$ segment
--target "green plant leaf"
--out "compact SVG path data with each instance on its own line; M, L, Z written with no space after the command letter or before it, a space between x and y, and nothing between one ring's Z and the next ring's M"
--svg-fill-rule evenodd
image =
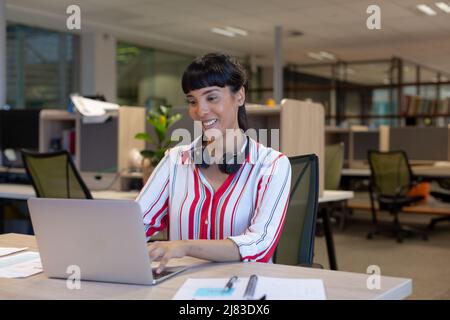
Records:
M170 108L166 106L161 105L160 108L162 114L164 115L168 115L168 114L170 110Z
M149 119L150 124L153 126L158 137L159 142L161 143L165 138L166 132L167 130L165 126L158 120L160 119Z
M153 140L151 136L146 132L141 132L143 133L138 133L135 135L135 139L142 140L153 143Z
M182 117L182 115L178 113L177 114L170 116L167 122L168 123L167 127L169 128L171 126L176 122L179 121Z

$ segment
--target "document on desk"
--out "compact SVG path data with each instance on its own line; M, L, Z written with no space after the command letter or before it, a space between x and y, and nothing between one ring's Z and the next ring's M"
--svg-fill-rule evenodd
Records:
M258 276L255 292L253 299L257 300L261 298L265 295L265 299L270 300L325 300L326 296L323 281L319 279L276 278ZM225 278L219 278L197 279L191 278L187 279L177 292L173 298L175 300L188 300L192 299L197 300L242 300L249 278L247 277L239 277L230 290L223 290L229 279Z
M39 254L38 252L24 252L5 257L0 258L0 278L21 278L26 277L42 272L43 270Z
M8 255L22 251L26 250L29 248L27 247L20 248L6 247L0 247L0 257Z

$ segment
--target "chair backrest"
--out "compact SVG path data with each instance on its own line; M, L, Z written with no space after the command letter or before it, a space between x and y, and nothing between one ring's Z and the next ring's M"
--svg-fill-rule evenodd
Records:
M371 181L374 191L380 195L391 196L405 196L408 192L410 188L412 180L412 173L406 153L403 151L394 151L384 152L369 150L368 153L368 159L371 170Z
M438 182L439 186L444 189L450 190L450 179L446 178L447 179L439 179Z
M335 190L339 189L340 179L341 181L341 172L343 167L344 159L344 144L342 143L330 145L325 146L325 190Z
M318 202L319 180L318 157L313 153L308 155L289 157L292 172L290 198L289 205L286 214L283 230L278 243L274 258L274 262L282 264L293 265L306 264L311 265L313 261L315 229Z
M23 162L27 173L33 185L37 196L41 198L63 198L86 199L92 199L92 195L83 181L67 151L62 151L47 153L38 153L25 150L21 150Z

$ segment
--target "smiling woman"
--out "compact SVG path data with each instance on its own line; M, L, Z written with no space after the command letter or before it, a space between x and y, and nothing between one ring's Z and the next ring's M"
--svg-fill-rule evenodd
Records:
M189 145L172 148L157 166L136 200L140 205L148 239L163 229L169 228L169 241L151 243L148 248L151 258L161 261L158 272L162 271L169 260L187 255L214 261L253 261L270 262L282 230L289 197L291 177L291 170L288 158L279 152L258 143L245 134L247 127L245 111L245 98L247 86L247 77L243 68L234 58L221 54L208 54L193 61L183 74L182 85L192 120L201 122L203 134Z

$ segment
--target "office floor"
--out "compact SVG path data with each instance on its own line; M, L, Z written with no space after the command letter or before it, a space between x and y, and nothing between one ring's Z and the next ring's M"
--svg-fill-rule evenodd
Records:
M366 239L366 234L371 229L370 215L368 211L356 211L349 219L346 229L341 231L337 226L333 226L335 244L337 260L339 270L352 272L365 273L369 265L379 265L382 275L404 277L413 279L413 293L410 299L450 299L450 222L445 222L437 225L434 231L429 234L429 241L424 241L419 238L406 239L400 244L393 239L385 236L378 236L371 240ZM316 237L315 262L319 263L328 269L328 260L324 237ZM425 227L429 221L429 217L411 214L407 215L403 214L400 218L401 222L410 224L419 227ZM388 213L379 214L379 219L385 221L391 221Z

